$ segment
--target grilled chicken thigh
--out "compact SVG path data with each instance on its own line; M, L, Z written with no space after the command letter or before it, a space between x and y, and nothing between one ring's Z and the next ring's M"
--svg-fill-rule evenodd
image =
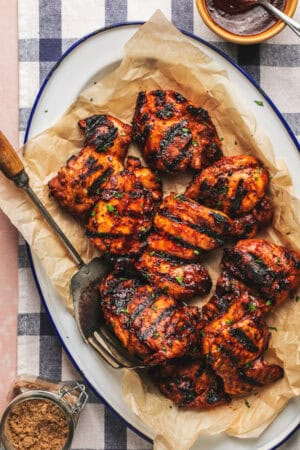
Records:
M223 383L221 378L215 375L213 371L207 366L203 360L181 360L168 363L155 369L153 376L161 392L180 407L206 409L230 402L230 396L224 393Z
M190 307L178 304L174 299L151 286L147 285L136 279L127 279L115 272L106 277L99 287L102 311L107 322L112 326L115 333L125 347L131 352L144 358L146 364L157 364L167 360L184 356L190 354L199 355L199 333L201 322L199 309L194 306Z
M268 172L257 159L249 155L237 155L239 156L225 157L222 158L211 166L204 169L196 175L184 194L189 197L208 207L218 209L233 217L246 213L252 210L259 201L264 197L269 181L269 176Z
M224 249L222 264L223 269L239 280L265 300L265 305L271 307L277 305L289 298L300 285L300 255L283 247L262 239L248 239L239 241L235 247Z
M117 159L109 155L95 152L94 147L84 147L77 156L73 155L67 162L66 166L60 169L57 176L52 179L48 184L51 193L56 199L60 205L74 216L84 221L95 204L100 197L100 192L105 186L110 175L122 171L123 167L122 163Z
M141 167L141 162L136 158L128 157L126 169L116 174L111 175L104 189L100 193L98 202L95 206L91 214L87 227L86 233L96 247L107 255L111 259L122 257L130 258L138 255L146 244L146 240L145 236L149 231L152 225L152 219L162 194L160 181L157 177L150 169Z
M70 157L65 166L60 169L57 175L48 184L51 193L62 207L76 217L84 221L88 218L89 213L99 198L100 192L104 187L111 174L120 172L123 168L122 162L126 154L130 141L130 137L131 127L110 116L102 115L100 116L92 116L79 122L79 126L84 129L86 135L85 146L78 154Z
M244 292L232 302L227 311L222 315L216 318L203 328L202 348L208 363L212 368L216 374L223 379L225 393L232 395L240 395L252 392L257 387L274 382L283 377L283 369L277 365L273 364L269 364L263 360L263 353L267 349L270 336L267 326L265 322L263 312L260 308L261 302L255 297L251 296L248 292Z
M93 115L93 116L80 120L78 124L85 134L85 140L84 145L89 146L94 148L96 152L105 153L109 154L117 158L121 161L124 161L131 139L131 127L113 116L107 115Z
M146 279L151 284L161 289L166 292L171 296L176 299L186 300L196 295L205 295L210 291L212 284L211 279L206 269L199 263L191 263L183 262L179 259L174 258L162 253L157 252L146 249L143 253L135 265L135 266Z
M253 237L258 231L260 227L267 225L272 221L272 207L269 200L266 196L266 191L269 181L269 175L267 169L263 167L257 159L249 155L237 155L239 156L225 157L222 158L211 166L204 169L198 174L194 178L185 192L186 196L193 199L206 206L220 210L229 215L233 220L233 235L240 237Z
M179 250L178 247L180 245L185 248L193 250L193 255L199 256L204 251L212 250L223 245L226 239L230 236L232 224L231 219L225 214L198 204L198 203L181 195L177 195L173 193L164 198L157 213L154 218L154 225L156 232L160 234L162 241L166 236L168 244L168 253L172 255L177 256ZM170 240L174 241L174 252L172 252Z
M132 138L140 147L149 165L161 171L174 172L179 172L190 168L199 170L201 168L211 164L222 156L221 145L214 126L207 111L200 107L196 107L191 104L179 93L169 90L158 90L149 92L140 92L137 97L136 108L133 119Z

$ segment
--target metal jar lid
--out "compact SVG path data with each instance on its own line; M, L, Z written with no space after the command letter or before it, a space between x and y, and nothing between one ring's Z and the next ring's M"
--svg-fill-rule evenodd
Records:
M45 400L58 406L65 416L68 428L68 435L62 450L66 450L70 449L78 419L80 414L88 399L88 395L85 390L85 385L78 383L73 383L69 384L65 384L56 392L51 392L44 390L30 390L18 395L9 403L2 416L0 426L0 433L1 443L5 450L15 450L15 448L9 440L6 434L6 422L10 414L18 404L31 400Z

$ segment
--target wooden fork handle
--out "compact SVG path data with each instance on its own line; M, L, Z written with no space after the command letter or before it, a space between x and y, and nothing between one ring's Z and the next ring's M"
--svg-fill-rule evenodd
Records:
M22 162L14 149L0 129L0 169L4 174L7 178L12 179L25 169Z

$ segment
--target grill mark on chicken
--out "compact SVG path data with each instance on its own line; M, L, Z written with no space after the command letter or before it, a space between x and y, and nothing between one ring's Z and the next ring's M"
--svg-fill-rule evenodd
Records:
M144 332L137 331L137 335L141 340L145 340L150 337L154 337L155 339L155 333L158 327L165 319L169 319L172 320L172 317L176 310L176 306L172 306L168 308L161 312L153 324L148 327ZM167 338L167 334L163 335Z
M170 90L162 91L139 92L134 113L132 132L133 139L142 149L147 162L159 170L170 172L178 172L190 168L198 170L203 166L211 164L222 156L221 145L214 126L207 112L201 108L194 107L180 94Z
M86 119L79 121L80 128L84 130L85 134L85 146L90 145L94 145L97 151L102 151L107 152L108 148L114 146L114 141L118 134L118 128L114 126L113 121L109 120L107 115L95 115ZM96 130L102 126L102 130Z
M102 311L106 320L113 328L116 335L129 350L145 358L145 364L152 364L161 363L166 360L183 356L191 353L198 341L198 322L200 318L200 312L198 308L193 306L189 307L178 304L170 297L147 284L141 284L134 279L127 279L116 284L113 280L121 275L115 272L108 275L99 287Z
M161 140L160 147L161 154L163 158L166 168L171 171L176 170L180 162L185 158L189 148L192 139L192 135L189 129L183 130L182 128L187 125L185 120L169 128L165 134L163 139ZM178 143L180 143L181 148L177 155L174 159L170 161L169 157L165 154L171 144L177 145L175 141L176 137L180 138Z
M227 214L233 219L232 236L236 239L254 237L259 229L270 224L272 219L272 206L266 194L269 182L269 174L266 168L263 167L259 160L249 155L236 155L238 156L224 157L220 159L194 176L192 181L186 190L185 195L208 207L215 208Z
M113 169L111 168L106 169L101 176L93 182L93 184L89 187L87 192L89 196L92 196L98 194L99 196L99 190L103 184L103 183L107 181L108 177L113 173ZM92 169L88 174L89 176L92 172ZM97 169L93 170L94 171Z
M224 244L224 240L221 239L219 235L211 230L207 224L198 225L193 223L182 220L181 218L172 214L167 211L161 210L158 215L160 215L180 224L184 225L193 229L199 232L215 239L220 246Z
M269 305L265 305L265 309L269 309L274 305L278 304L288 299L291 294L300 284L300 256L293 251L289 251L283 247L261 239L240 240L237 245L231 249L224 249L222 263L222 267L232 276L243 282L248 288L253 290L266 301L268 301Z
M229 333L235 338L243 345L246 350L252 353L254 353L258 351L258 347L254 344L248 336L244 333L242 329L238 328L230 328Z
M235 214L235 211L239 210L241 206L242 202L244 196L247 195L247 190L243 188L244 184L244 180L242 179L240 179L237 186L235 197L231 204L229 211L230 214Z

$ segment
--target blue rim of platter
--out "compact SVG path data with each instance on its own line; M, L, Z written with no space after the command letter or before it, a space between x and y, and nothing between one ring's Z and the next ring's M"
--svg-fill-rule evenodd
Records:
M119 418L132 430L147 441L152 443L152 440L126 421L126 419L122 416L98 393L96 389L87 379L69 351L58 330L51 315L41 289L35 269L31 252L29 245L26 243L27 250L31 268L38 291L45 308L47 312L53 327L64 349L72 363L89 387L102 402ZM49 72L43 82L36 97L28 120L24 138L24 144L27 142L32 120L41 96L50 79L63 60L76 48L81 44L92 37L103 32L117 28L128 26L139 26L145 23L141 21L135 21L131 22L126 22L118 23L96 30L91 33L84 36L75 42L67 49ZM183 30L179 30L185 35L199 42L219 54L247 78L255 87L269 104L285 128L300 154L300 144L297 139L292 130L283 116L273 102L251 76L230 57L210 43L192 33ZM274 450L289 439L300 427L300 422L288 435L269 450Z

